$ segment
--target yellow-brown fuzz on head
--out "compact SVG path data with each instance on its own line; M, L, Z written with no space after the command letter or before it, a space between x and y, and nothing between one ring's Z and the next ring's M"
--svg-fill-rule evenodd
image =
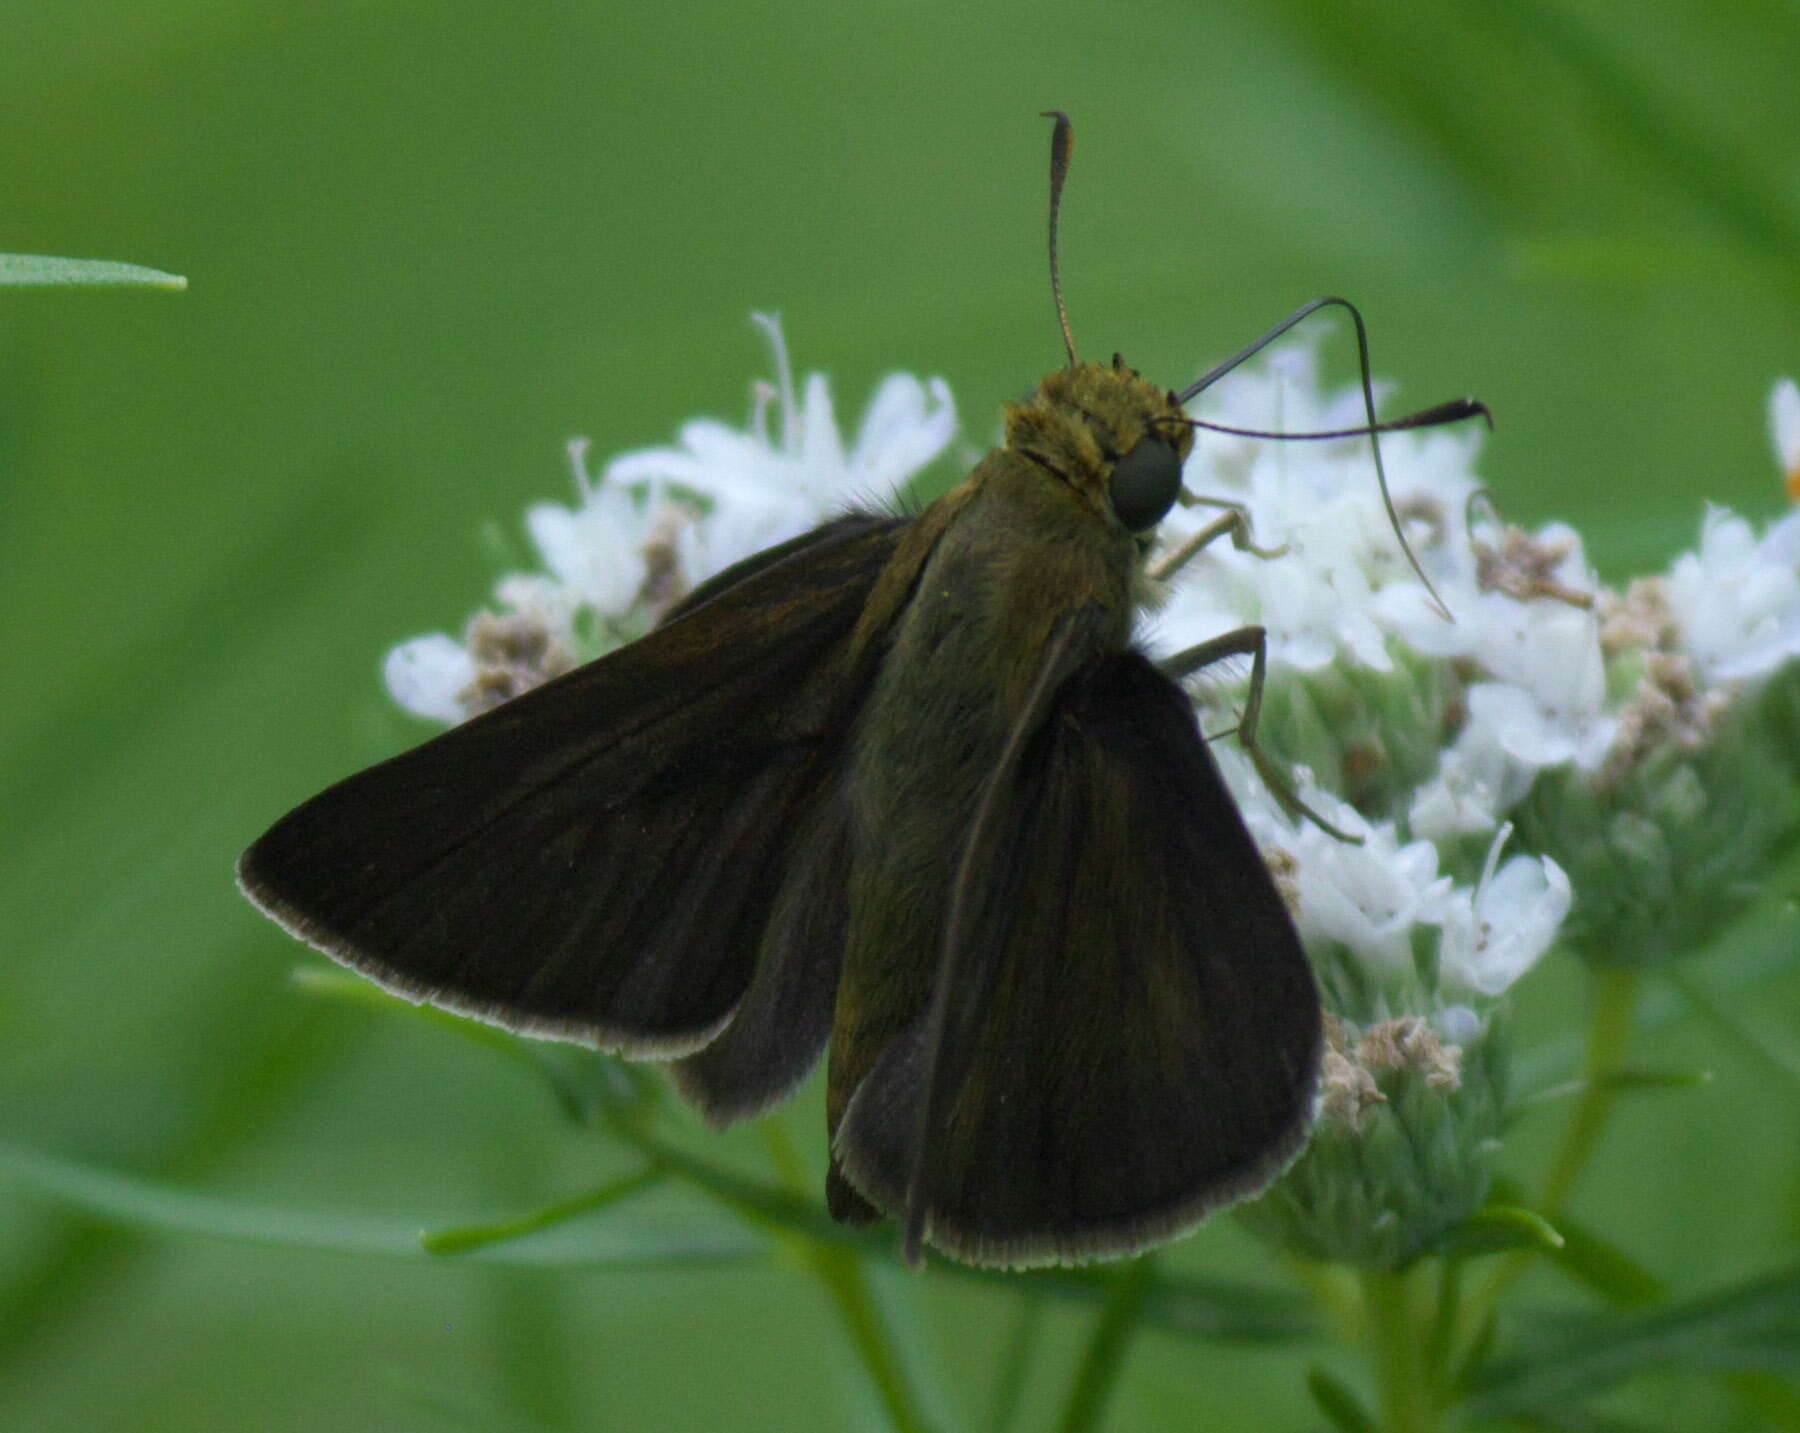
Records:
M1114 464L1149 434L1162 439L1184 460L1193 446L1193 433L1172 393L1153 385L1115 358L1112 366L1086 362L1054 371L1043 379L1033 397L1005 406L1006 447L1026 456L1059 477L1097 509L1105 512L1108 482Z

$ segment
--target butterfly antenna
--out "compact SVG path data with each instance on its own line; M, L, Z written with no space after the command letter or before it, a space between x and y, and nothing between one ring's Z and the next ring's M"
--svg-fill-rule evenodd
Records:
M1444 425L1479 416L1485 420L1489 429L1493 427L1492 414L1481 400L1465 397L1447 401L1399 418L1384 420L1375 424L1333 429L1301 432L1245 428L1189 417L1181 420L1191 427L1233 436L1279 440L1331 440Z
M1477 400L1459 399L1384 425L1376 417L1366 325L1358 308L1346 299L1328 295L1303 305L1262 335L1219 364L1175 396L1182 405L1245 362L1310 315L1326 307L1339 307L1349 313L1357 345L1362 395L1367 422L1360 429L1340 431L1346 436L1356 431L1368 435L1378 484L1385 509L1402 552L1437 610L1447 622L1455 620L1420 565L1407 540L1389 490L1378 434L1396 428L1429 426L1481 415L1492 426L1491 414ZM1338 436L1334 434L1269 435L1287 437Z
M1053 118L1055 122L1052 139L1049 238L1048 242L1050 273L1054 303L1069 363L1072 368L1078 360L1061 288L1058 252L1058 223L1061 198L1072 153L1073 139L1072 123L1065 112L1059 110L1044 111L1041 116Z

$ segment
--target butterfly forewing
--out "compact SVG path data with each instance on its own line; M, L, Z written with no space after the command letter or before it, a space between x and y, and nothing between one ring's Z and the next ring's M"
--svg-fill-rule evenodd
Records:
M677 1055L704 1046L729 1020L759 969L810 957L793 945L819 928L787 917L764 947L785 879L808 868L789 856L836 786L862 688L847 670L851 635L905 520L856 516L840 520L717 579L674 621L632 644L331 788L284 817L244 854L239 876L250 897L298 935L412 999L427 999L510 1026L641 1054ZM817 1057L817 1048L784 1052L783 1089Z

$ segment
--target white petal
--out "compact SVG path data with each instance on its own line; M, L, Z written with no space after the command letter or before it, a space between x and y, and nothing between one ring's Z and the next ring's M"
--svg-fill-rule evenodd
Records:
M799 444L797 453L804 482L809 490L835 496L843 492L846 466L842 440L837 427L828 383L824 375L816 372L808 375L801 411Z
M809 505L795 500L780 502L758 495L747 494L737 499L717 503L712 510L679 533L677 544L684 570L696 581L705 580L737 562L802 533L817 523L820 515Z
M1769 561L1792 569L1800 567L1800 507L1795 507L1773 524L1765 534L1761 544L1764 557Z
M1671 566L1667 582L1668 602L1679 625L1682 644L1709 678L1719 681L1751 678L1769 672L1800 652L1800 571L1795 570L1800 548L1800 524L1791 513L1759 541L1748 522L1723 507L1708 506L1697 551L1681 554Z
M1440 971L1447 985L1487 997L1499 996L1538 961L1552 943L1573 901L1568 875L1549 857L1517 856L1507 862L1475 892L1464 919L1445 925L1445 936L1440 949Z
M1450 887L1449 879L1437 876L1437 852L1427 841L1398 844L1391 824L1370 825L1349 806L1303 780L1300 798L1339 828L1361 838L1361 845L1349 845L1306 821L1296 825L1272 811L1245 803L1245 817L1263 844L1279 846L1292 860L1297 926L1307 941L1327 940L1344 946L1378 978L1402 974L1410 968L1413 928L1437 911Z
M946 383L934 377L928 387L909 374L892 374L882 381L859 430L849 464L856 482L866 495L884 496L936 457L954 436L957 415Z
M388 652L383 665L383 678L393 699L403 708L423 718L450 723L460 722L465 715L457 696L474 682L476 674L473 660L463 646L444 633L433 633L405 641Z
M1769 434L1780 469L1789 482L1791 492L1800 473L1800 388L1792 378L1783 378L1774 385L1770 395L1768 411Z
M1409 824L1414 835L1435 841L1492 831L1501 815L1525 796L1535 778L1535 767L1512 758L1501 745L1493 728L1482 722L1469 722L1441 758L1434 777L1415 792L1409 809Z
M1613 718L1585 713L1570 713L1549 708L1532 692L1507 683L1481 683L1468 688L1467 699L1471 721L1482 725L1508 756L1531 767L1544 768L1573 763L1585 771L1597 766L1610 748L1618 725Z
M616 499L609 502L604 488L594 503L575 513L556 504L535 504L527 511L527 526L548 567L584 602L602 612L615 615L627 609L641 588L646 570L640 546L646 531L645 514L615 489Z

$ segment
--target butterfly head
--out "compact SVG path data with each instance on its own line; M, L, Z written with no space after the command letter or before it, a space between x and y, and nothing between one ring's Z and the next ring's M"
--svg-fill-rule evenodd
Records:
M1193 446L1193 433L1174 394L1147 381L1115 355L1110 365L1088 362L1076 363L1048 374L1029 398L1006 406L1006 446L1037 464L1098 513L1134 534L1149 532L1169 510L1180 492L1182 464Z

